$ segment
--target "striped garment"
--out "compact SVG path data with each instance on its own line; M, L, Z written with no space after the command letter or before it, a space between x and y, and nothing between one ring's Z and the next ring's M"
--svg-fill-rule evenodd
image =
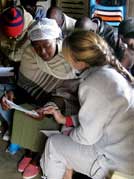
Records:
M36 73L35 72L35 77L33 77L33 80L31 79L26 78L26 76L20 72L19 75L18 85L24 89L32 96L37 100L39 100L42 96L44 93L44 91L48 93L53 92L54 92L55 89L61 84L63 80L56 79L56 78L48 74L42 73L44 72Z
M54 96L59 96L64 98L65 99L66 107L66 112L70 114L70 112L72 113L77 108L78 110L77 101L77 92L79 81L73 74L70 67L67 67L68 64L65 65L65 60L63 64L63 57L56 55L56 60L52 59L53 63L55 61L55 65L54 63L48 64L49 69L48 71L46 67L46 72L41 69L37 63L37 55L33 48L30 47L32 46L29 46L23 56L21 63L19 76L18 85L22 88L24 89L32 96L37 100L43 100L44 98L44 104L45 102L45 95L49 93ZM64 75L65 76L65 80L57 78L54 76L55 72L55 68L57 72L60 68ZM72 74L72 76L70 75L68 76L73 79L66 79L67 74ZM58 56L59 58L58 62L57 60ZM58 65L56 65L57 62ZM52 74L49 73L52 72ZM45 70L45 65L44 68Z

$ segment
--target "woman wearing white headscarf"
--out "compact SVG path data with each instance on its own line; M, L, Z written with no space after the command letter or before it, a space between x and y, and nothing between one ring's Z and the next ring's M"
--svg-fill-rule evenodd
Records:
M23 104L26 102L31 104L24 106L30 109L34 109L33 104L39 107L42 106L51 104L62 109L64 113L68 115L76 113L78 109L77 96L77 91L79 80L73 72L71 67L63 58L62 54L58 53L57 40L60 36L61 32L55 20L46 18L41 21L37 22L33 24L29 31L29 37L31 41L31 45L25 50L20 67L19 78L18 82L19 90L14 92L15 102ZM42 129L47 129L52 130L59 129L59 125L50 117L40 120L38 120L42 118L42 108L37 109L38 115L37 120L33 120L30 116L15 110L13 124L11 142L15 144L19 144L20 146L30 150L31 155L25 156L18 166L18 171L23 172L23 178L32 178L39 173L39 167L33 164L32 160L33 152L40 152L44 148L43 141L44 143L43 136L39 131ZM5 108L9 108L9 106L4 102ZM36 118L35 115L31 117Z

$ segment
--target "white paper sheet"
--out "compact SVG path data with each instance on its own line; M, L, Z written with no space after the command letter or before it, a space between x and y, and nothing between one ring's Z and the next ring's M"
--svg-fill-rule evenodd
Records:
M31 115L38 116L38 113L36 111L32 110L28 110L18 105L17 105L11 101L7 99L6 101L9 106L13 109L15 109L28 114Z
M47 136L48 137L52 135L58 134L62 133L60 131L56 130L40 130L40 132L41 132Z
M14 68L12 67L0 67L0 76L13 76L14 72L13 73Z

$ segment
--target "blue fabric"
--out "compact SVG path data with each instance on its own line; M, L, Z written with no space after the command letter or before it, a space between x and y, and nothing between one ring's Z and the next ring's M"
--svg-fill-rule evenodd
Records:
M0 107L0 114L5 121L7 121L8 125L10 125L12 120L13 112L13 110L10 110L6 111L1 108L1 104Z
M17 144L11 143L8 148L9 153L11 153L13 155L22 148Z

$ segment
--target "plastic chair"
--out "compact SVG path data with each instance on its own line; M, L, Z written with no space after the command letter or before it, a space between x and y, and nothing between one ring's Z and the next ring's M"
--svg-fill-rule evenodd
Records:
M108 23L109 25L114 26L118 26L123 19L125 19L126 13L126 5L123 4L122 6L120 5L121 6L116 5L112 6L105 6L97 3L96 0L90 0L89 5L90 3L90 17L92 17L96 16L102 18L102 20Z

